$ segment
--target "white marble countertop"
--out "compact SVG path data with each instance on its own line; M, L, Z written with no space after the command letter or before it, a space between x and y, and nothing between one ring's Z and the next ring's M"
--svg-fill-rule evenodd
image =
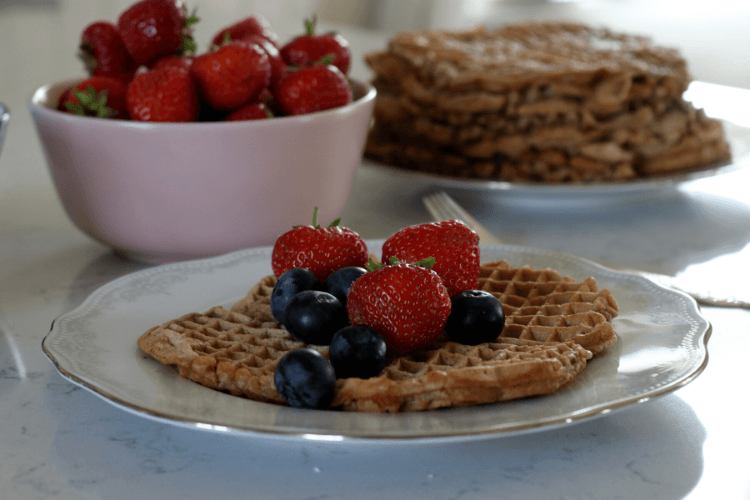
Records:
M672 393L594 420L531 434L462 443L413 445L304 443L234 436L175 427L130 414L63 379L42 352L41 343L55 318L79 305L91 292L108 281L146 266L125 260L80 233L66 217L54 191L24 100L43 83L81 74L73 51L82 26L97 18L114 18L130 1L0 2L0 100L11 106L11 127L0 157L0 496L3 500L55 499L234 498L282 499L375 498L483 499L488 498L632 499L727 498L750 498L750 427L746 424L745 347L750 325L750 310L703 307L703 313L713 325L707 369L695 380ZM673 274L686 270L708 270L718 279L725 277L747 283L750 234L750 173L746 170L698 181L673 192L636 203L631 200L578 209L523 208L497 196L454 190L453 194L509 243L562 251L608 264ZM345 223L367 238L382 238L403 226L429 220L419 198L431 185L361 166L345 214ZM224 1L201 4L205 20L214 19L207 33L240 17L245 7ZM716 76L746 63L708 41L701 51L716 54ZM354 43L355 55L384 43L380 34L343 28ZM677 44L679 31L688 40L693 30L689 24L669 28ZM739 84L704 73L700 79L726 85ZM355 61L354 73L365 71L361 61ZM277 8L275 16L295 15Z

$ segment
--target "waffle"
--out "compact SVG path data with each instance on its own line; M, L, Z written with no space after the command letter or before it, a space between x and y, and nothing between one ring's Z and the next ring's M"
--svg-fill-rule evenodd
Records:
M431 30L399 33L390 40L387 50L369 53L365 60L375 73L374 83L378 91L373 114L375 120L364 151L368 158L399 167L458 177L495 179L518 182L570 183L600 181L619 181L696 169L730 160L730 153L722 125L681 98L690 80L684 59L676 51L652 45L648 39L570 23L529 23L511 25L492 31L481 28L468 31Z
M415 411L491 403L548 394L571 382L592 356L592 350L599 352L611 345L615 338L609 322L617 313L616 301L605 291L599 291L593 278L581 282L561 277L552 271L538 272L528 267L514 270L503 261L482 266L482 287L501 298L507 314L505 332L496 341L473 346L451 342L444 333L433 343L403 355L391 354L385 368L379 376L364 380L356 378L338 379L332 407L346 411L389 412ZM192 313L148 330L137 341L143 351L162 363L175 366L180 375L208 387L258 401L284 404L274 385L274 370L279 359L289 351L303 347L312 347L328 357L328 346L306 345L294 339L274 320L270 310L270 297L276 278L270 276L263 279L228 311L218 305L204 313Z
M595 354L608 349L617 339L611 324L612 319L617 316L620 308L609 289L599 290L597 281L590 277L580 281L560 275L557 271L550 269L535 269L530 266L514 268L506 261L497 261L480 266L479 288L495 295L503 305L507 321L499 340L511 338L530 340L548 343L573 341Z

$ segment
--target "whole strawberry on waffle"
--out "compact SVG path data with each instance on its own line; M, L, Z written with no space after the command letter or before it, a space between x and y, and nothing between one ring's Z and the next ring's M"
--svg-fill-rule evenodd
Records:
M405 228L397 232L386 240L383 246L382 257L383 262L387 262L392 258L396 258L403 262L415 262L425 258L434 258L435 262L432 268L443 280L451 296L466 290L477 288L480 261L479 236L465 224L456 220L421 224Z
M191 313L145 332L138 340L139 348L162 363L175 366L181 376L215 389L258 401L308 408L328 408L349 411L380 412L417 411L486 404L548 394L572 383L593 355L602 353L617 340L611 322L618 314L618 304L608 289L600 290L595 279L576 280L549 269L539 270L528 266L514 267L505 261L486 262L476 269L475 288L449 296L447 285L439 273L428 268L433 258L407 264L395 258L383 263L368 262L369 269L351 283L346 307L352 326L342 328L331 337L330 345L307 344L297 338L273 315L271 305L279 281L275 275L263 278L228 311L217 306L204 313ZM466 314L459 301L468 298L489 306L495 313L491 320L455 321L456 315ZM358 374L342 356L355 356L357 363L378 367L376 373ZM288 396L291 390L296 396L319 392L322 405L308 405ZM309 292L320 295L326 287L310 278ZM296 245L311 246L308 227ZM477 342L474 329L488 329L490 335ZM347 366L346 376L334 376L344 362ZM373 360L364 359L369 355L383 357ZM447 225L448 234L456 227ZM461 254L457 261L467 262ZM285 318L289 318L290 300Z
M277 278L290 269L299 267L309 269L319 280L323 281L332 273L338 269L349 266L365 266L368 261L368 254L367 247L363 239L355 232L348 228L339 226L340 219L336 219L326 227L321 227L317 221L318 210L314 209L312 225L304 225L296 226L276 239L272 254L272 269Z
M355 281L350 290L347 303L347 312L352 325L367 325L383 337L388 346L399 352L404 352L428 344L440 335L445 325L451 310L451 301L442 279L437 273L425 267L393 261L391 265L369 266L372 270Z

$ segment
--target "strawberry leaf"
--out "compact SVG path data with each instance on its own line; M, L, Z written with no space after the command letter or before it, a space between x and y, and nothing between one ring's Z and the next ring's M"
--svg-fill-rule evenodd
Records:
M437 260L433 257L429 257L420 260L413 263L413 265L429 269L432 269L436 261Z
M336 57L335 54L327 54L327 55L318 60L315 64L322 65L332 65Z
M410 263L411 265L428 269L432 269L436 261L435 257L427 257L429 258L424 258L414 262ZM397 265L403 263L397 257L391 256L388 261L388 265Z
M82 104L78 103L65 102L64 104L67 109L72 112L79 115L85 115L85 113L84 108Z
M315 207L314 210L313 216L312 227L319 229L320 227L317 220L318 211L318 207ZM341 218L339 217L330 223L327 227L329 228L338 226L340 224Z
M94 102L94 106L95 104L97 110L100 110L106 107L108 90L106 90L96 95L95 94Z
M107 106L107 102L109 90L108 88L98 92L93 86L87 86L85 90L77 90L72 93L80 103L76 104L66 102L65 106L74 113L84 115L89 114L98 117L105 118L115 116L119 111Z
M184 37L182 40L182 48L183 52L188 53L195 53L197 49L197 45L196 44L192 38Z
M193 30L192 26L201 20L197 17L197 7L193 9L192 13L188 14L186 9L183 5L182 10L185 15L184 16L182 28L182 38L177 55L182 55L186 53L195 53L197 50L197 46L193 38Z
M381 268L385 267L383 264L375 262L371 257L368 262L365 266L365 268L369 271L374 271Z
M306 35L311 36L313 36L315 33L317 21L317 16L313 15L312 19L306 20L305 21L305 29Z
M191 15L184 20L184 24L185 26L189 26L199 22L200 19L195 15L197 10L196 8Z

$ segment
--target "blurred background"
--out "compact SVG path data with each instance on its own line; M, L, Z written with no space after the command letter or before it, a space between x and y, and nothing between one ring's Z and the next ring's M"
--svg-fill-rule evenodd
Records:
M396 31L416 29L465 29L481 24L491 27L514 22L533 20L571 20L647 36L659 44L680 49L684 56L695 79L732 86L750 87L750 23L750 3L746 0L584 0L561 1L539 0L368 0L321 0L320 18L336 24L352 24L373 29Z
M563 1L536 0L185 0L189 9L196 8L200 21L194 28L199 50L205 50L212 34L252 13L267 17L283 42L302 32L304 19L317 12L322 30L334 29L356 38L351 76L368 80L370 72L362 60L364 53L384 47L389 34L403 30L431 28L460 29L483 24L489 27L525 20L572 20L648 36L659 44L680 49L695 80L735 87L750 88L750 2L746 0L592 0ZM16 196L21 186L45 176L40 150L21 151L14 147L14 137L31 132L30 118L24 107L33 90L49 82L83 76L83 67L76 54L81 31L94 20L114 20L135 0L0 0L0 100L11 106L12 118L0 169L0 194L13 175Z
M563 1L541 0L204 0L185 0L189 9L196 8L200 18L202 3L211 2L211 17L202 19L197 28L197 40L205 43L212 32L251 13L260 13L269 19L283 40L302 31L302 20L316 11L323 24L389 32L424 28L463 29L481 24L492 26L527 20L572 20L648 36L660 44L681 49L694 76L698 80L740 87L750 87L750 6L748 0L583 0ZM84 0L0 0L0 61L8 63L9 51L23 51L26 44L64 44L74 48L81 30L94 19L115 19L134 0L101 0L95 3ZM59 61L39 61L40 66L64 66L70 72L79 67L72 49L69 58ZM39 24L40 17L35 13L41 10L55 10L54 24ZM0 67L0 81L15 77L3 63Z

